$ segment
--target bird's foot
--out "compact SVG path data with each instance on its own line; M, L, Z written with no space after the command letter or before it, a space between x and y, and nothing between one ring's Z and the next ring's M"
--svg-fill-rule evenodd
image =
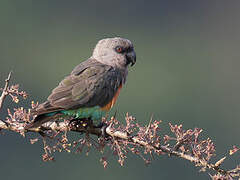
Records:
M87 128L91 123L92 122L88 119L74 119L70 120L69 124L70 128L72 126L78 128Z
M106 129L108 126L106 123L102 122L100 123L96 126L93 127L98 128L102 129L101 130L101 135L100 136L107 139L109 136L106 132Z
M80 128L84 130L82 131L88 131L86 130L90 127L91 129L91 127L95 128L99 128L101 131L100 137L103 137L104 139L108 139L109 135L106 133L106 129L108 126L107 124L102 122L97 125L94 125L93 121L90 119L71 119L69 123L69 127L76 128Z

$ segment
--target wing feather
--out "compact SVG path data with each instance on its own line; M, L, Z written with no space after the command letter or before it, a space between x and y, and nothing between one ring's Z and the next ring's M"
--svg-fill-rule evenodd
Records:
M45 113L52 112L65 109L74 109L84 107L89 107L98 106L103 107L111 101L118 89L121 84L125 82L126 74L119 70L107 65L105 65L93 59L90 59L80 64L73 70L71 74L63 79L59 84L52 92L45 103L39 105L39 107L35 110L35 114L39 115Z

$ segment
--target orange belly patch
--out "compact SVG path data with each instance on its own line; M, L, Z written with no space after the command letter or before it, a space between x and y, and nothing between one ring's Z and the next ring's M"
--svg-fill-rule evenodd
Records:
M116 102L119 95L120 91L122 87L122 85L121 83L116 93L113 98L108 104L103 107L101 107L101 110L108 111L113 107Z

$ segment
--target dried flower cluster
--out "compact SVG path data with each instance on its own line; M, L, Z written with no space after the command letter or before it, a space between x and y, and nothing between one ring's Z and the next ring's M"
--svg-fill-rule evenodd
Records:
M109 120L103 118L104 129L94 125L91 121L85 122L81 121L76 123L69 123L72 119L71 117L55 122L48 122L39 127L30 131L40 134L39 138L30 139L30 143L33 144L42 139L44 146L44 153L42 156L43 161L54 160L53 153L65 151L68 152L86 152L86 155L93 147L102 154L101 161L104 167L107 167L109 153L106 153L106 149L110 149L113 155L117 157L120 165L123 166L129 152L135 154L141 157L147 165L152 162L154 155L158 156L167 154L169 157L174 156L193 162L195 166L201 167L199 170L211 173L210 177L215 180L228 180L240 178L240 167L238 166L231 170L225 170L220 167L226 158L224 157L214 163L211 163L211 157L215 155L215 147L210 138L204 139L201 137L202 129L197 128L193 129L184 130L182 125L173 125L169 123L169 127L171 131L171 135L162 134L160 127L161 121L153 120L151 119L147 126L143 126L137 123L136 119L128 114L126 114L125 121L125 126L114 117ZM8 117L4 120L0 120L0 130L2 129L14 131L24 136L29 130L24 129L25 125L31 121L35 117L31 117L30 111L21 107L16 109L14 109L12 113L8 108ZM20 95L25 99L28 95L23 91L19 91L19 85L8 86L11 75L10 73L6 81L5 86L2 90L2 95L0 98L0 110L6 96L10 96L15 103L18 103ZM72 140L71 132L79 133L83 134L81 138ZM238 152L240 148L235 146L229 151L229 155L233 155L234 153ZM31 108L37 107L37 103L32 102Z

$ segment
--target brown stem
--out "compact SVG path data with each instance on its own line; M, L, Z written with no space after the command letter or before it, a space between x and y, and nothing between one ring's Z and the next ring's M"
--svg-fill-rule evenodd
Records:
M6 96L8 95L8 87L12 72L10 71L6 80L5 81L5 87L4 85L3 91L0 98L0 110L2 107L2 105Z
M116 130L110 125L106 129L106 134L115 139L123 140L128 143L144 147L148 149L152 149L156 152L160 152L168 154L170 156L175 156L189 161L194 163L195 165L200 166L206 169L212 170L222 175L229 177L240 177L239 170L239 166L235 169L227 171L227 170L220 168L220 164L221 165L225 158L225 157L221 159L215 164L210 163L203 158L200 158L190 154L185 153L180 151L179 148L183 143L182 141L177 142L175 146L171 147L170 146L158 145L151 144L147 141L143 140L137 136L130 136L127 132ZM44 135L48 129L49 130L60 132L64 132L71 131L78 132L100 136L103 134L101 128L93 126L81 127L83 126L71 126L67 121L59 122L48 122L42 125L41 127L28 129L25 128L26 124L25 122L6 122L0 119L0 130L3 129L12 131L17 132L23 135L27 132L35 132ZM11 79L11 71L5 81L5 85L2 93L0 99L0 108L1 110L5 97L10 93L8 92L10 77ZM149 130L150 126L151 122L146 130L146 134Z
M211 170L213 170L224 175L231 175L231 173L225 170L220 168L219 166L209 163L206 161L185 153L178 151L174 150L174 148L169 147L161 145L158 146L152 145L147 142L140 139L136 136L129 136L128 133L114 130L111 126L111 125L106 128L106 134L114 138L122 139L135 144L138 145L149 148L154 150L161 151L171 156L175 156L184 159ZM17 127L23 127L21 128L17 128L16 126L9 124L8 125L4 122L0 120L0 129L3 129L20 132L30 132L45 133L43 132L47 130L60 131L67 131L82 132L99 136L101 135L101 129L96 127L87 127L89 128L78 127L72 126L74 127L69 127L69 124L66 122L48 122L44 124L40 127L38 128L34 128L30 130L25 130L24 127L24 123Z
M218 172L224 175L230 175L228 171L224 170L213 164L209 164L207 161L199 159L199 158L177 151L172 148L166 146L158 145L160 146L155 146L148 143L142 140L135 136L131 137L129 137L127 133L119 131L113 131L110 126L106 128L106 133L111 136L127 140L133 142L142 146L150 148L155 150L159 150L170 155L171 155L182 158L189 161L207 168Z

